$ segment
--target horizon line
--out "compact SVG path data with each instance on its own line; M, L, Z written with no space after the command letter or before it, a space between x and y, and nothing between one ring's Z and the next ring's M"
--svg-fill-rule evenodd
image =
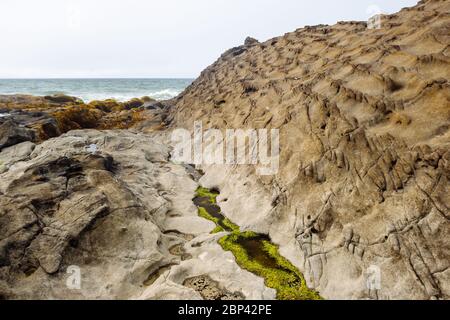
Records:
M150 80L154 79L159 80L169 80L173 79L188 80L196 79L196 77L34 77L36 78L30 77L18 78L0 77L0 80L90 80L88 79L97 80L112 80L116 79L121 80L121 79L140 80L138 79L146 80Z

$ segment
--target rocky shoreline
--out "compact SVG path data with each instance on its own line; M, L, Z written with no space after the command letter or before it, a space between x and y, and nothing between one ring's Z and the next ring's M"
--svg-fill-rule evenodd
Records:
M22 95L0 95L0 127L7 122L10 128L18 128L21 132L31 136L27 140L39 143L48 139L56 137L71 130L86 129L98 129L102 130L113 129L124 129L131 128L137 124L144 124L149 130L153 122L159 126L164 123L167 110L167 105L147 97L136 98L126 102L119 102L112 99L101 101L93 101L86 103L77 98L63 95L57 95L41 97ZM3 140L10 134L5 127L2 131ZM4 144L0 143L0 151Z
M0 272L0 291L3 299L201 299L213 294L191 289L196 281L189 281L189 286L183 285L188 280L206 276L210 290L222 290L220 296L232 298L236 295L251 299L274 299L276 292L265 287L263 280L243 270L235 263L232 255L226 252L217 244L218 236L209 234L215 225L198 216L192 200L198 185L189 169L171 163L169 149L161 137L125 131L78 130L36 145L28 141L6 149L0 153L8 171L1 173L0 192L1 263ZM79 291L67 287L68 271L69 266L79 267L82 281ZM16 156L7 158L11 153Z
M195 197L199 195L199 181L202 176L194 167L171 163L170 132L158 130L168 115L165 107L146 109L147 121L137 122L142 127L99 131L92 129L73 130L44 141L36 139L35 105L29 106L30 101L41 101L39 97L28 97L9 109L2 125L5 139L0 154L0 227L3 235L0 241L0 290L2 299L257 299L275 299L277 291L266 286L277 288L282 284L273 284L262 276L266 272L245 271L248 267L236 262L234 255L225 250L226 235L231 231L240 237L239 227L217 229L211 234L214 224L206 220ZM278 291L279 298L292 300L304 279L299 282L293 280ZM81 279L80 288L76 290L67 285L70 270L74 267L79 268ZM55 114L51 107L61 110L75 106L60 104L40 106L39 111L48 118ZM247 261L253 252L244 250ZM286 264L277 253L275 258ZM11 101L23 99L10 96ZM86 106L82 104L76 107L82 109ZM286 267L279 267L281 274ZM293 277L286 274L286 281Z
M122 103L113 100L85 102L71 96L0 96L0 299L319 299L450 299L449 243L450 183L450 66L448 1L428 0L384 18L385 30L369 30L364 22L351 22L328 26L308 27L262 43L250 38L242 46L228 50L176 99L158 102L146 97ZM271 176L259 176L253 165L191 165L172 162L172 129L193 127L194 121L202 121L205 128L280 129L280 171ZM379 283L367 283L373 276L378 277Z

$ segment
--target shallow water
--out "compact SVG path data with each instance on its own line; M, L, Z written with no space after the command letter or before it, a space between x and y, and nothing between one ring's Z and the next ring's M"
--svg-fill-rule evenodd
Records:
M246 251L250 259L254 260L264 266L268 268L277 269L282 269L281 267L274 258L270 256L266 250L264 250L264 241L270 242L270 238L266 235L258 234L253 237L239 237L236 242ZM217 224L221 227L226 231L231 232L233 231L230 227L223 223L226 218L222 213L220 208L217 204L211 203L209 197L202 197L198 196L193 199L194 204L198 207L202 207L212 216L218 220Z
M229 232L228 234L220 239L219 243L225 251L230 251L235 256L237 264L242 268L258 276L263 277L267 286L276 289L278 299L289 300L314 300L321 299L320 295L316 292L308 288L304 279L299 270L286 259L279 254L278 247L272 243L268 235L259 234L249 231L245 232L241 232L240 227L236 225L225 217L220 208L216 203L216 198L220 192L205 189L200 187L197 191L197 196L193 200L197 207L202 208L207 211L209 215L215 218L216 225ZM207 219L213 220L201 213L199 208L199 214Z
M221 212L221 210L219 206L211 203L208 197L197 197L193 199L194 204L198 207L202 207L212 216L217 219L218 219L218 223L216 223L226 231L231 232L232 230L230 227L225 224L224 223L225 217Z
M248 238L242 237L237 240L237 243L241 245L246 251L248 255L251 259L256 261L262 265L269 268L276 269L280 269L280 267L275 259L268 254L264 249L263 241L270 241L269 236L259 235L255 236L257 237L252 238Z

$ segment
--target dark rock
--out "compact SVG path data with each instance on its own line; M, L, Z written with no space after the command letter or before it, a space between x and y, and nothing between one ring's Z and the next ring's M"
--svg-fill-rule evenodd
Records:
M43 112L30 112L29 115L34 118L41 118L46 116L47 114Z
M165 109L165 105L162 103L157 101L153 101L153 102L146 103L141 107L147 110Z
M104 168L108 171L113 172L115 168L114 159L112 156L108 155L109 156L104 157Z
M5 122L9 119L10 119L11 116L9 111L5 109L0 109L0 124L4 123Z
M228 50L228 51L225 52L223 56L231 55L235 57L240 55L246 52L247 50L242 46L238 47L236 47Z
M133 99L129 101L124 103L124 108L128 110L137 108L141 107L144 103L139 99Z
M9 120L0 125L0 150L7 147L12 146L19 143L27 141L32 141L36 138L33 130L21 127L13 121Z
M56 122L56 120L52 119L47 119L42 122L41 127L43 133L46 138L52 138L57 137L62 134L61 133Z
M254 45L259 44L259 41L251 37L247 37L245 40L244 45L246 46L250 46Z
M61 94L56 94L58 95L45 96L44 99L56 103L78 103L79 101L79 99L78 98L65 95Z

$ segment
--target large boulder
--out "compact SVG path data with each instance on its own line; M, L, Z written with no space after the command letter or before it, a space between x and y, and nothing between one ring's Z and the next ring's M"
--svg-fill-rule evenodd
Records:
M33 130L19 126L17 123L11 120L9 120L0 125L0 152L4 148L23 142L28 141L33 141L35 138L35 134Z

